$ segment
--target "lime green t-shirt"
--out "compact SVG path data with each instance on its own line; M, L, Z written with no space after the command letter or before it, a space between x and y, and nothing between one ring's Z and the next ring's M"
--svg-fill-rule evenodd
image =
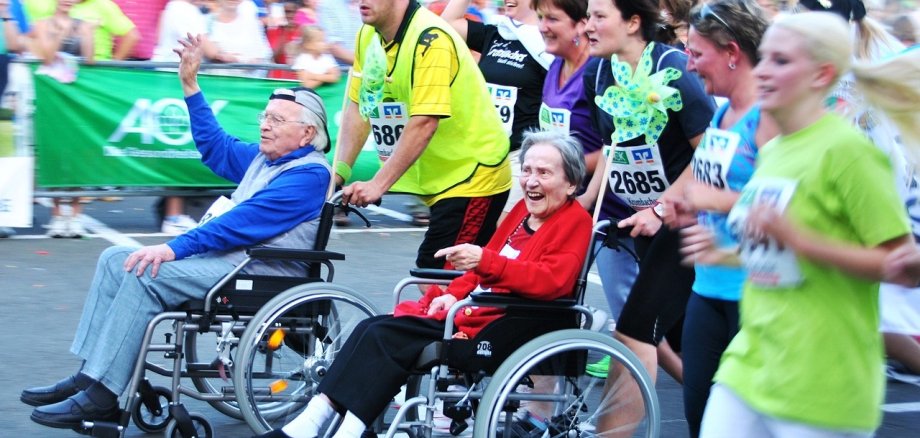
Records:
M51 17L54 13L57 6L57 0L28 0L23 2L24 8L28 16L30 21L37 21Z
M94 39L94 54L96 60L112 60L114 41L115 36L123 36L135 28L134 24L112 0L87 0L73 6L70 13L71 17L96 24Z
M801 282L791 287L765 287L754 284L750 276L745 284L740 305L741 329L724 354L715 380L729 387L756 410L771 416L828 428L872 431L881 422L880 406L884 396L883 349L879 332L878 283L860 278L838 269L796 257ZM892 170L888 158L844 120L829 113L813 125L793 134L776 138L762 149L750 185L756 186L758 181L785 180L795 182L795 190L784 214L795 224L830 239L871 247L908 234L910 229L903 204L896 192Z

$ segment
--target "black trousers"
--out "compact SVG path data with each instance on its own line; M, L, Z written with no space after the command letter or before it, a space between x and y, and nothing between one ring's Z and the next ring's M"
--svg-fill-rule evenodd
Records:
M327 374L318 387L318 391L328 397L341 408L354 414L369 426L399 391L400 387L406 383L419 356L425 347L432 342L443 339L444 321L411 317L394 317L389 314L366 319L358 324L334 360Z

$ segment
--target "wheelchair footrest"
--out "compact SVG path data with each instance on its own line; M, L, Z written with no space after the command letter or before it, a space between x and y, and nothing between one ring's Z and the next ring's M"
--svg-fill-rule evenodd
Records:
M119 438L124 428L121 424L113 422L84 422L80 428L75 429L76 432L99 438Z

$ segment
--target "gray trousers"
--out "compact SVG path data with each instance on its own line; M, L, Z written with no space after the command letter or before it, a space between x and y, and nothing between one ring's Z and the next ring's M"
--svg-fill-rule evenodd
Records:
M72 353L85 360L82 373L102 383L116 395L120 395L127 387L140 351L147 324L159 313L176 308L186 301L203 299L207 291L220 279L235 267L231 264L218 258L194 257L161 264L156 279L150 278L148 268L143 276L138 277L132 272L126 272L123 266L126 259L137 248L114 246L105 250L100 256L71 349Z

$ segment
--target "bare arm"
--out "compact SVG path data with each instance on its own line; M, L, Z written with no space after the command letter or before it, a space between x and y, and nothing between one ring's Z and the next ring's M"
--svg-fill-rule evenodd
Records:
M81 55L84 59L86 63L91 64L95 62L95 43L94 39L95 31L95 24L85 21L80 24L79 32L81 36Z
M329 47L330 53L338 60L344 63L349 65L354 64L355 58L354 51L347 48L338 43L332 43Z
M346 105L343 113L342 122L339 130L340 136L340 142L336 144L337 151L336 153L337 159L351 166L354 164L360 151L367 139L370 131L370 123L361 117L357 103L347 99ZM337 186L345 183L340 176L336 174L335 178Z
M10 52L17 52L21 51L26 47L19 32L18 23L14 20L3 21L3 30L7 46L7 50Z
M468 27L468 23L464 17L466 12L470 5L471 1L469 0L450 0L447 4L442 12L441 17L451 25L461 36L465 40L467 39Z
M793 224L774 208L765 206L755 206L751 211L746 227L746 233L756 235L766 235L789 247L798 255L872 281L880 281L885 278L886 272L884 268L885 260L896 250L903 247L912 247L914 243L911 235L906 234L882 243L874 247L865 247L829 239L821 235Z
M41 20L35 23L33 30L34 37L33 50L37 56L39 56L44 64L50 64L55 61L57 50L60 46L60 38L52 38L48 31L49 24L48 20Z
M395 147L394 151L371 181L353 183L344 189L343 198L345 202L363 207L380 199L385 192L392 186L419 157L424 151L437 129L440 117L416 115L410 117L406 126Z
M179 75L180 81L183 91L185 97L191 96L201 91L197 79L197 74L200 67L202 55L202 42L200 36L194 36L188 35L188 39L184 40L179 40L180 47L173 51L179 55L180 60L179 69Z
M130 31L122 36L117 48L113 54L113 60L124 60L130 55L133 49L140 40L141 36L137 28L134 28Z

